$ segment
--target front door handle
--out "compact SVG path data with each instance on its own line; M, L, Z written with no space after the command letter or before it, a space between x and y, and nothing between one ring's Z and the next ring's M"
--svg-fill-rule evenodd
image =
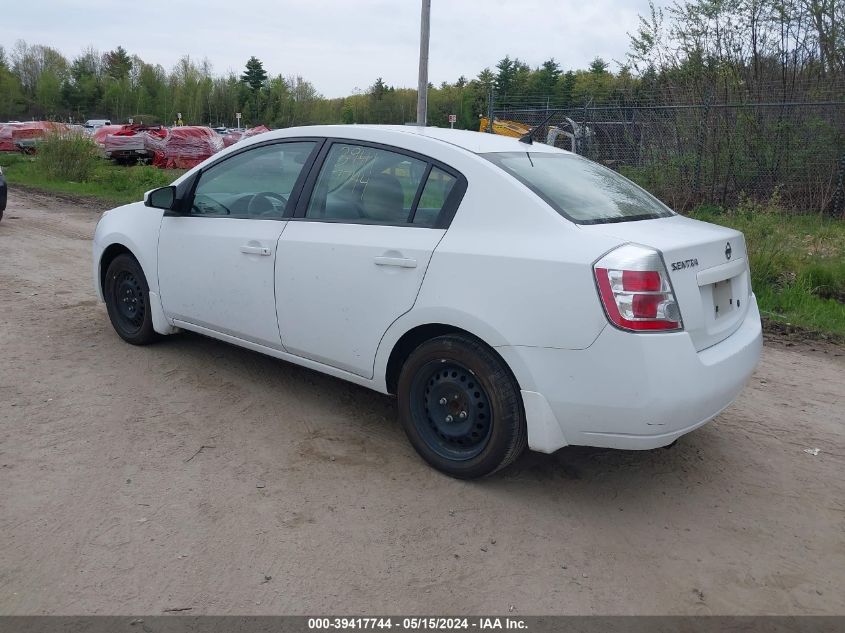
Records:
M251 254L263 256L271 256L271 249L266 247L247 245L242 245L240 248L240 252L246 254Z
M417 262L415 259L398 257L378 256L374 258L375 264L379 266L391 266L405 268L417 268Z

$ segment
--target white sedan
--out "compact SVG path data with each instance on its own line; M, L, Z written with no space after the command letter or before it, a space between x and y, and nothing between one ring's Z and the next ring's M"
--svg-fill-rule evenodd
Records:
M146 344L184 328L398 396L401 423L417 452L435 468L462 479L487 475L513 462L526 446L548 454L568 444L646 450L666 445L712 419L735 399L757 364L761 350L761 326L741 232L681 217L616 172L557 148L482 133L430 128L371 126L321 126L275 131L235 144L139 202L105 212L97 227L93 247L94 282L116 332L129 343Z

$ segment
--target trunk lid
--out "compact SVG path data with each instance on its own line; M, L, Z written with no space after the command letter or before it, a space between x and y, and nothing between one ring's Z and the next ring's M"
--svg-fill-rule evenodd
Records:
M624 241L654 248L661 252L678 302L685 331L690 335L696 350L700 351L725 339L738 329L747 312L751 291L750 280L744 236L739 231L679 216L657 219L578 226L584 231L617 238Z

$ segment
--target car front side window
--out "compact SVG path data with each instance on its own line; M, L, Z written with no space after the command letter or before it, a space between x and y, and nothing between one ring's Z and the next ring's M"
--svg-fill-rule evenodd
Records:
M284 215L291 194L316 145L314 141L301 141L260 146L228 158L210 167L202 173L195 190L190 214L196 216L217 216L260 219L281 219Z

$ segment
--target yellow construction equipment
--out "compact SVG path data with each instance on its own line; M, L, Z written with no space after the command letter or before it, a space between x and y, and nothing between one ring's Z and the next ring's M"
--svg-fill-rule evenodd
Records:
M514 121L494 119L493 124L493 131L495 134L519 138L524 136L531 131L531 127ZM488 132L489 119L483 116L480 121L480 132Z

